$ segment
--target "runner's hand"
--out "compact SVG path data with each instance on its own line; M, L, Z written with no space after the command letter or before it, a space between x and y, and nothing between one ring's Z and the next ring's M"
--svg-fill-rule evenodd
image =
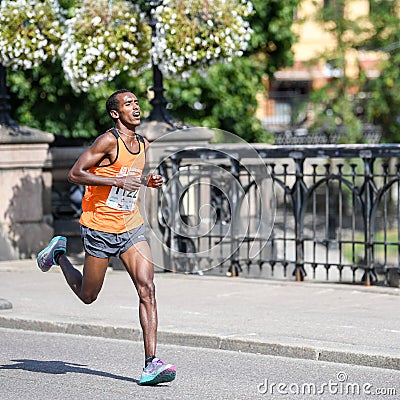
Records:
M161 187L163 183L163 179L161 175L154 174L150 174L147 178L147 186L153 188L159 188Z
M141 185L141 181L139 176L137 175L126 175L128 176L117 177L118 181L118 185L117 186L131 192L139 190Z

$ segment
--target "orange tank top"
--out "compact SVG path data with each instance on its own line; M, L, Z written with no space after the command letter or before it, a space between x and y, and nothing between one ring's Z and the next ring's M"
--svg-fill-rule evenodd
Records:
M130 192L123 189L112 186L87 186L82 202L82 213L80 219L80 223L86 227L100 231L112 233L121 233L126 232L137 227L143 223L143 219L139 211L137 203L138 191ZM109 130L117 138L117 156L115 161L110 164L103 166L96 166L89 169L90 172L96 175L108 177L114 177L118 175L128 175L133 174L142 175L145 163L145 146L143 137L137 134L137 138L139 145L139 150L136 154L129 151L125 144L118 134L115 129Z

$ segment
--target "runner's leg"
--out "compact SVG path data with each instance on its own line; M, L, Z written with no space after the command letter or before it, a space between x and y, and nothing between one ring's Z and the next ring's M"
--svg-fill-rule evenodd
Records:
M140 322L143 332L145 358L151 356L155 356L156 350L156 341L158 320L154 281L154 272L150 248L146 241L141 241L132 246L126 251L122 253L120 257L134 284L139 297L139 316Z
M109 262L108 258L100 258L92 256L86 253L85 256L85 260L83 270L83 274L71 264L69 260L65 255L61 255L58 259L58 262L68 284L80 300L86 304L89 304L96 300L97 296L101 289L103 284L105 275Z

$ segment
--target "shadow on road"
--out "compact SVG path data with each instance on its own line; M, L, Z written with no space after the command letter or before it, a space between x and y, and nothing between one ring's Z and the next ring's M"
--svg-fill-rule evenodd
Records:
M20 370L52 374L80 373L81 374L95 375L108 378L132 382L138 383L139 381L133 378L118 375L102 371L87 368L86 365L77 364L60 361L43 361L27 359L12 359L14 360L9 360L15 363L13 364L0 365L0 370Z

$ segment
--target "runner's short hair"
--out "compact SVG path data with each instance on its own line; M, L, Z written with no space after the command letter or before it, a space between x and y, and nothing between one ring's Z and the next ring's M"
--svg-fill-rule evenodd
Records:
M121 89L117 91L113 93L112 93L106 101L106 109L111 118L115 121L116 120L112 117L111 116L111 110L115 110L118 111L118 107L119 105L116 96L122 93L131 93L131 90L125 89Z

